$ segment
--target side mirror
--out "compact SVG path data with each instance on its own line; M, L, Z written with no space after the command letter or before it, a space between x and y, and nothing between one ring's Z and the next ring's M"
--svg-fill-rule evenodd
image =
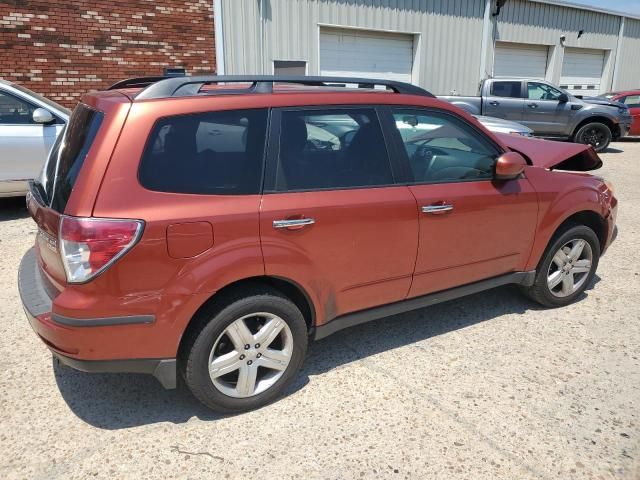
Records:
M505 180L516 179L522 174L527 163L523 156L515 152L508 152L503 154L497 159L495 171L495 180Z
M569 98L567 94L563 93L561 93L558 98L559 103L567 103L569 100Z
M51 112L43 108L38 108L33 111L32 118L35 123L42 124L48 124L54 121L55 119Z

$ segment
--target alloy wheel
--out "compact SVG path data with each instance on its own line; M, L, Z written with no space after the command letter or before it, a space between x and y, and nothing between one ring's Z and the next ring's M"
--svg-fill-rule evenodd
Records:
M566 297L581 289L588 278L592 268L593 254L590 244L585 239L574 239L565 243L555 254L549 267L547 275L547 285L551 293L557 297Z
M243 316L232 322L217 339L210 353L208 365L209 375L215 388L224 394L236 398L246 398L262 393L272 386L281 378L290 362L293 352L293 336L287 323L280 317L271 313L259 312Z
M596 149L602 146L606 141L606 135L602 129L598 127L591 127L582 134L582 143L588 144L592 146Z

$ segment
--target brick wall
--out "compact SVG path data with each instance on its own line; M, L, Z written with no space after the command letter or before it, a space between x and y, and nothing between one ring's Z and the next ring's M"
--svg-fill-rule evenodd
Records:
M128 77L161 74L164 66L185 66L189 73L215 71L213 0L0 0L0 78L19 83L66 106L73 107L82 94L91 90L102 89L117 81Z

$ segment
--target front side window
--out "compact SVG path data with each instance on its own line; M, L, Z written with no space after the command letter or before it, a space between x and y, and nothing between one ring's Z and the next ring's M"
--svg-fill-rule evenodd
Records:
M535 100L545 100L558 101L560 96L563 93L559 90L543 83L529 82L528 85L528 99Z
M491 85L490 94L491 96L513 98L521 98L521 81L493 81Z
M449 114L433 111L394 109L393 114L395 125L401 137L415 183L440 183L485 180L493 179L495 164L499 151L486 139L463 120Z
M366 108L345 109L282 111L282 119L275 191L285 191L350 188L393 184L393 178L381 127L374 109Z
M0 92L0 124L5 125L24 125L33 124L33 111L38 108L16 97L5 92Z
M631 95L627 96L622 100L625 105L630 108L639 108L640 106L640 95Z
M151 133L140 165L139 180L145 188L156 191L182 193L235 195L259 193L262 174L268 111L263 109L212 112L168 117L158 120Z

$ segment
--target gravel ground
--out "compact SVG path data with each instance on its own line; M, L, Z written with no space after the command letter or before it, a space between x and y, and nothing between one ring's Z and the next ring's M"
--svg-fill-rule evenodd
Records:
M258 411L224 418L205 410L184 388L165 392L154 379L136 375L86 374L54 365L49 352L31 331L22 311L15 280L20 257L33 244L35 228L18 199L0 201L0 385L0 478L9 478L273 478L337 478L640 479L640 257L637 252L640 229L640 140L613 143L600 173L615 183L620 204L618 238L602 261L595 284L575 306L545 311L520 297L515 288L507 287L347 330L312 345L303 370L287 397Z

